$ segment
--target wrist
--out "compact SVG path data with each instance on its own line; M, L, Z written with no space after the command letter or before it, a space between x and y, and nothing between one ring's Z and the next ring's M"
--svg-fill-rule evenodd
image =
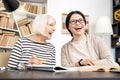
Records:
M78 62L79 66L83 66L81 63L83 60L84 59L80 59Z

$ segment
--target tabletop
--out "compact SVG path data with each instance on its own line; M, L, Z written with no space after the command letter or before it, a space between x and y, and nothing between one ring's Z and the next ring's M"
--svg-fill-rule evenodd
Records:
M70 80L107 80L105 79L110 80L120 80L120 73L106 72L81 72L77 71L63 72L56 72L40 71L30 71L26 70L26 71L10 70L6 70L4 71L0 71L0 80L67 80L65 79Z

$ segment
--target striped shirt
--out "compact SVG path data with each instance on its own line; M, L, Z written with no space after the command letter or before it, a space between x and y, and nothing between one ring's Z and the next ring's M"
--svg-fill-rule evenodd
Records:
M35 55L39 58L43 60L45 60L45 62L43 62L43 64L48 65L54 65L56 64L55 57L55 47L50 43L45 44L36 42L30 40L26 37L22 37L24 38L20 38L16 43L17 44L15 44L13 49L8 63L8 67L13 68L18 68L18 65L22 63L23 64L28 64L28 60L29 60L31 56Z

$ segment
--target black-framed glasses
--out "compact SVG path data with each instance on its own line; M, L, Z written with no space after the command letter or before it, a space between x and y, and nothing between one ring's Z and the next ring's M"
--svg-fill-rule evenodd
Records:
M71 23L73 25L77 24L77 21L79 23L83 23L84 21L84 19L79 19L77 20L70 20L69 23Z

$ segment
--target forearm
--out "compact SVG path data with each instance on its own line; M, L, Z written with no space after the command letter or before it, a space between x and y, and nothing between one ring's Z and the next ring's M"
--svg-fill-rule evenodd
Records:
M95 61L96 65L109 66L118 66L118 64L111 59L103 59Z
M19 62L20 61L16 59L14 55L13 57L12 53L11 55L8 62L8 67L11 68L17 68Z
M10 56L8 63L8 67L13 68L17 68L20 61L21 52L19 52L19 50L15 47L14 47Z

